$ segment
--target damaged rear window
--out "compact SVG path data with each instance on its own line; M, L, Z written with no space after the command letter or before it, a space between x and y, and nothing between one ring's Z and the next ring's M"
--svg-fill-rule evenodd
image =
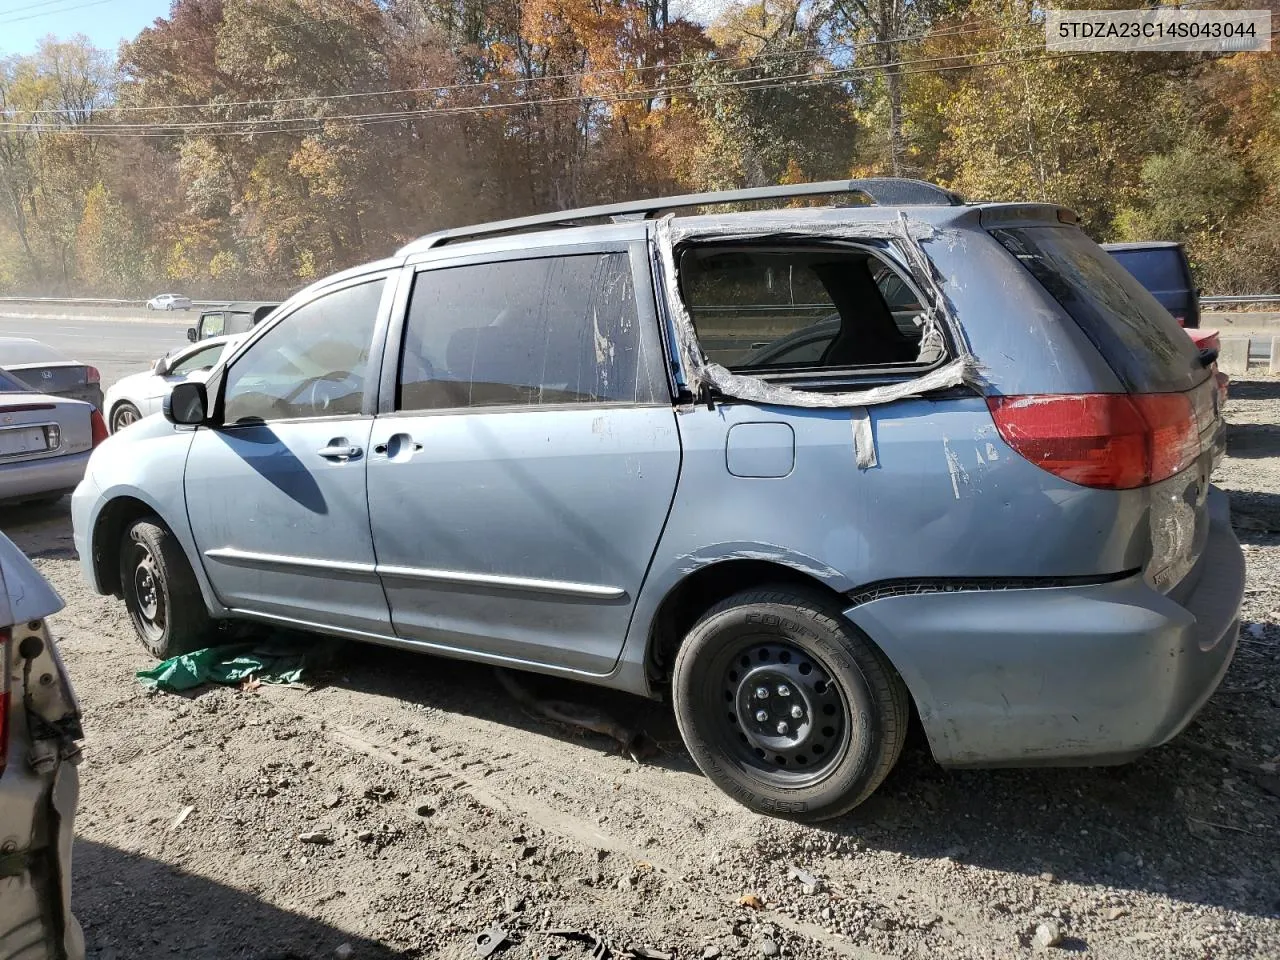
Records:
M736 372L751 373L930 364L941 358L942 350L935 340L922 355L924 311L910 285L881 259L865 250L704 245L698 244L679 252L679 275L682 296L694 324L700 346L709 360Z
M1192 342L1169 313L1137 279L1079 229L1072 226L1037 226L991 230L994 237L1032 274L1074 320L1107 361L1126 388L1133 392L1171 392L1191 389L1208 375Z

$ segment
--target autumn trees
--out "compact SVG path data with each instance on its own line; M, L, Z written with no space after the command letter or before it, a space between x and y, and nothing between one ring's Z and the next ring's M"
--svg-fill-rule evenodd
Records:
M903 174L939 180L975 198L1052 199L1073 206L1097 238L1185 238L1206 286L1216 291L1280 288L1280 69L1274 56L1177 54L1046 56L1035 7L1024 0L769 0L718 6L709 23L693 22L668 0L176 0L170 12L112 56L75 41L46 43L35 54L0 60L0 290L142 296L161 286L224 297L278 296L334 269L389 253L407 239L444 226L656 193L868 174Z

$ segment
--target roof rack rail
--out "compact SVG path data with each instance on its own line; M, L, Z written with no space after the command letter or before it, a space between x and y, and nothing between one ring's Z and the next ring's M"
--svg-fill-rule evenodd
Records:
M425 236L408 244L401 252L434 248L456 241L544 227L580 226L582 221L609 218L616 220L649 219L660 213L673 210L767 200L784 200L810 196L860 194L876 205L889 206L927 205L960 205L965 203L960 196L938 185L915 179L885 177L828 181L699 193L593 206L449 229Z

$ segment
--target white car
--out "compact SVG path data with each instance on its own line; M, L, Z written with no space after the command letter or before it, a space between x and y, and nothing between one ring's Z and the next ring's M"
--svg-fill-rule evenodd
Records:
M169 311L181 309L188 310L192 307L193 303L189 298L175 294L160 294L147 301L146 306L148 310L160 310Z
M103 406L110 432L114 433L150 414L160 412L164 398L169 395L175 385L188 380L204 380L223 357L245 338L245 333L205 339L187 346L156 361L151 370L125 377L117 381L106 393Z

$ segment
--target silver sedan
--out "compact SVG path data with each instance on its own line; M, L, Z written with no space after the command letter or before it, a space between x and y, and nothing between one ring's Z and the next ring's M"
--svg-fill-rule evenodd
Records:
M83 476L92 449L108 435L105 422L97 409L89 403L36 392L4 370L0 370L0 503L24 501L55 501L76 487Z

